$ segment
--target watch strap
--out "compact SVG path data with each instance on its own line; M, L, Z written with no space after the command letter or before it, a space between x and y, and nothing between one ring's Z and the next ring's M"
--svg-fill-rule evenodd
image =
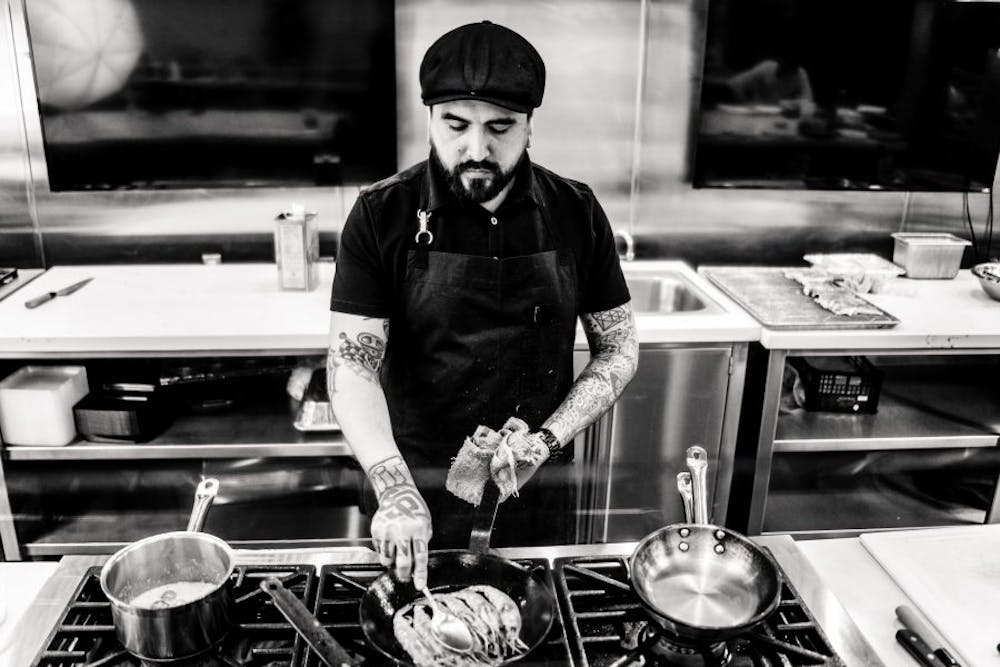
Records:
M542 427L537 432L543 442L549 450L549 460L556 460L562 452L562 445L554 434L549 429Z

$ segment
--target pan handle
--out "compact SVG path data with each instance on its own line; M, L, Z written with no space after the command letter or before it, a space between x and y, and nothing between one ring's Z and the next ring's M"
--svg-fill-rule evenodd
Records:
M693 502L692 481L691 473L686 471L677 474L677 487L682 500L686 522L690 523L694 522Z
M193 532L201 532L203 528L208 512L214 501L218 491L219 483L217 479L213 478L206 478L201 481L196 489L195 500L186 530Z
M277 577L268 577L260 582L260 588L271 597L276 607L328 667L351 667L355 661L347 652L329 633L301 601L285 587Z
M476 509L470 536L469 551L478 554L487 554L489 547L499 502L499 488L489 479L485 485L481 501Z
M707 469L708 459L706 450L698 444L688 448L686 454L686 462L691 475L692 485L694 522L698 524L709 524L707 485Z

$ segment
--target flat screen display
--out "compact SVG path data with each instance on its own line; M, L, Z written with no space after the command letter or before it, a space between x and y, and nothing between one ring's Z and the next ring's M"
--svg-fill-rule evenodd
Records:
M842 190L981 191L992 186L1000 144L1000 3L944 0L709 0L702 83L695 122L692 179L695 187L749 187Z
M54 191L334 185L372 182L394 173L396 166L394 7L390 0L49 0L24 1L50 187Z

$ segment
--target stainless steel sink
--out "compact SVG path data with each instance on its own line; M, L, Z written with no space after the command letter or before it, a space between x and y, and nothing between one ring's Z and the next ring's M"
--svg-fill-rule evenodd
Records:
M625 277L631 294L633 311L637 313L657 313L662 314L679 313L716 312L719 307L686 278L680 274L671 272L630 274L626 271Z

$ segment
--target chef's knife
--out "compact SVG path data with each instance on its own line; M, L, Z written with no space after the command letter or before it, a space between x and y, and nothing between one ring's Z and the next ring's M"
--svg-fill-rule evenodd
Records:
M896 606L895 612L897 617L906 628L923 638L937 658L948 667L961 667L961 665L944 646L944 642L938 633L931 628L918 611L906 605Z
M33 309L59 296L67 296L75 292L83 287L90 282L93 278L89 277L85 279L58 290L46 293L28 300L24 304L26 308Z

